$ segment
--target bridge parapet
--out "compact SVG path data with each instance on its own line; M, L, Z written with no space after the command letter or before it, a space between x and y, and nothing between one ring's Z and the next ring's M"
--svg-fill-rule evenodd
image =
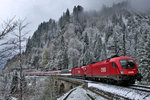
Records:
M54 80L55 87L58 87L56 88L57 92L57 93L59 96L63 94L76 87L83 84L83 82L71 79L71 78L64 77L58 76L52 76L52 77Z

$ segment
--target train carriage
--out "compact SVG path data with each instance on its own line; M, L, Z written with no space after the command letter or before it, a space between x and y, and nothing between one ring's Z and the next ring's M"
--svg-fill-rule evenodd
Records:
M138 72L138 68L136 63L133 58L129 57L113 57L106 60L99 62L76 68L73 68L71 71L67 69L61 70L52 71L42 72L24 72L24 74L29 75L60 75L64 77L74 77L86 79L96 80L104 82L110 83L125 84L134 84L136 80L140 81L142 77Z
M86 66L81 66L83 67L73 68L71 72L71 73L73 77L83 78L85 74L85 68L84 67Z

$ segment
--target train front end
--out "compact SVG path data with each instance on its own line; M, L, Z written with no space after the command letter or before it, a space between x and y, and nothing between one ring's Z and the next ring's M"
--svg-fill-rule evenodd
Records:
M136 62L132 59L134 58L128 57L119 57L115 60L117 60L117 64L119 68L120 73L119 80L125 81L129 83L134 84L136 80L140 81L142 77L140 73L138 72L138 68Z

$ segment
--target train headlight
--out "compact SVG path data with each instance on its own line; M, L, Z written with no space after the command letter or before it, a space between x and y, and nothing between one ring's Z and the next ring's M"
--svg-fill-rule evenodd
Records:
M124 74L124 72L122 71L119 72L122 74Z

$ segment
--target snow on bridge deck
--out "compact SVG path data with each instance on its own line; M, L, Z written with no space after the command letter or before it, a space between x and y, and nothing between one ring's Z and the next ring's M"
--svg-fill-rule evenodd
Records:
M61 97L56 100L94 100L92 99L97 100L108 100L106 99L105 98L98 95L88 90L82 88L82 86L79 86L71 90L65 94ZM71 94L69 93L72 92Z
M150 93L146 92L143 92L128 88L129 87L125 87L113 85L102 83L88 83L88 87L90 88L91 87L96 88L103 91L118 95L124 97L128 98L134 100L132 99L137 100L150 100Z

